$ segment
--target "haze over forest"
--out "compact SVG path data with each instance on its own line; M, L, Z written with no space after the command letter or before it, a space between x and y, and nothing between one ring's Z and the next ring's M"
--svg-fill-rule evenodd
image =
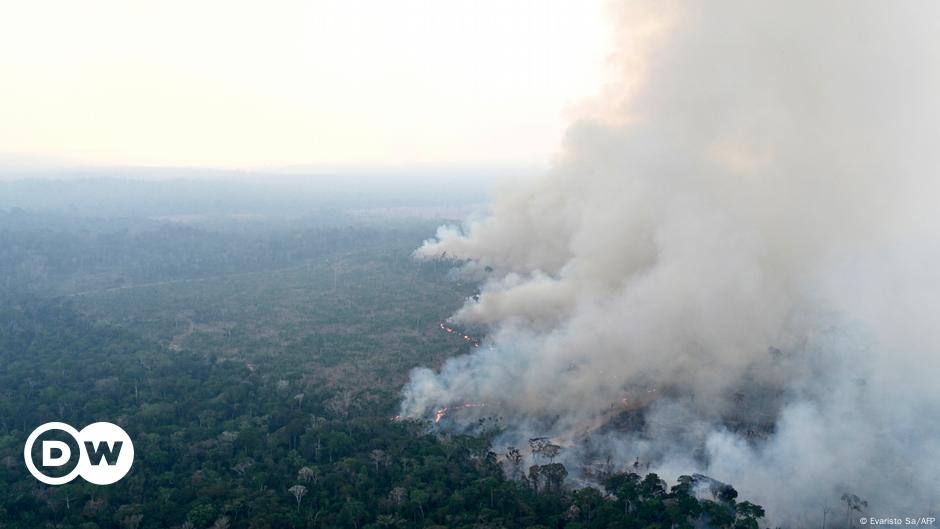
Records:
M0 529L371 529L404 527L470 529L855 529L863 525L937 525L940 496L939 217L940 6L926 0L898 3L815 1L529 1L277 2L270 4L92 1L83 6L42 1L0 11L0 149ZM23 454L30 432L49 421L82 427L100 421L118 424L134 442L132 470L115 485L42 484L23 463L46 458L37 442ZM79 441L53 430L38 439L64 442L75 457L42 472L61 477L79 465Z

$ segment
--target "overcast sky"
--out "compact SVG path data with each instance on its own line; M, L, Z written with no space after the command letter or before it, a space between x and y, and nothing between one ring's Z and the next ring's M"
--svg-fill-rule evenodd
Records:
M234 0L61 0L0 1L0 154L8 158L48 157L92 164L250 168L299 164L328 165L494 164L539 166L549 161L563 131L565 110L597 91L602 81L609 33L602 0L275 0L246 2Z

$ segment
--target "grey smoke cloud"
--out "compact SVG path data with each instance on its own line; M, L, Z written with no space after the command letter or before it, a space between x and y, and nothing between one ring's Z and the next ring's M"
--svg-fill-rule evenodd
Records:
M669 478L696 470L736 486L744 495L767 506L773 519L793 523L821 517L824 506L838 510L841 493L850 492L869 500L873 515L901 515L925 512L940 501L940 328L940 230L940 174L940 4L926 1L874 2L721 0L713 2L618 2L618 77L569 129L558 163L548 174L498 193L488 215L459 227L444 227L415 254L420 258L446 257L463 261L461 273L483 279L481 294L453 315L458 324L488 328L485 346L433 370L417 369L403 392L402 414L426 418L435 408L461 402L487 402L487 407L464 414L468 422L477 414L498 413L508 426L501 440L509 445L539 434L571 441L563 457L573 466L604 453L622 463L640 457ZM645 416L639 427L617 427L613 419L636 406Z

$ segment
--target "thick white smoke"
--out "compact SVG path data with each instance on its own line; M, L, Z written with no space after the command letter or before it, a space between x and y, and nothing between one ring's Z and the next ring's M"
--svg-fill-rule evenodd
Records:
M618 23L617 78L571 127L554 170L538 179L501 192L488 216L459 228L446 226L417 252L418 257L464 259L462 272L484 279L481 295L453 316L457 323L488 328L486 344L469 355L450 360L439 372L417 369L404 392L403 415L424 418L440 407L462 402L488 402L485 411L505 418L507 443L542 434L572 441L568 461L604 453L622 464L638 456L668 477L698 470L739 487L743 495L767 506L771 518L788 524L817 524L826 508L846 514L840 495L853 492L869 502L870 515L925 515L940 504L940 127L940 3L929 1L883 2L718 0L707 2L630 2L614 7ZM622 422L641 408L643 419L631 426Z

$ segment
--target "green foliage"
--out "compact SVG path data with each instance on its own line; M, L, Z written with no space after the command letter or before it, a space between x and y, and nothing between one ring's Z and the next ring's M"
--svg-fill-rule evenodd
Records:
M110 234L51 232L32 240L28 234L0 233L19 247L0 250L0 271L8 286L34 274L41 289L0 290L0 528L17 529L60 527L90 529L227 528L376 528L443 527L688 529L706 521L711 527L756 529L763 509L727 496L717 502L697 500L688 480L669 489L657 475L613 474L604 481L604 489L564 487L569 470L554 461L553 445L545 445L540 465L531 467L525 480L508 480L485 438L436 435L424 424L391 420L408 370L466 351L469 345L437 329L438 318L452 312L473 289L447 280L445 266L412 263L409 252L419 243L421 230L340 230L334 233L220 234L174 229L170 232ZM101 420L119 423L134 440L137 456L133 470L117 486L97 487L79 481L60 487L40 485L23 469L21 449L30 430L47 421L63 421L78 426ZM219 260L201 258L200 244Z

